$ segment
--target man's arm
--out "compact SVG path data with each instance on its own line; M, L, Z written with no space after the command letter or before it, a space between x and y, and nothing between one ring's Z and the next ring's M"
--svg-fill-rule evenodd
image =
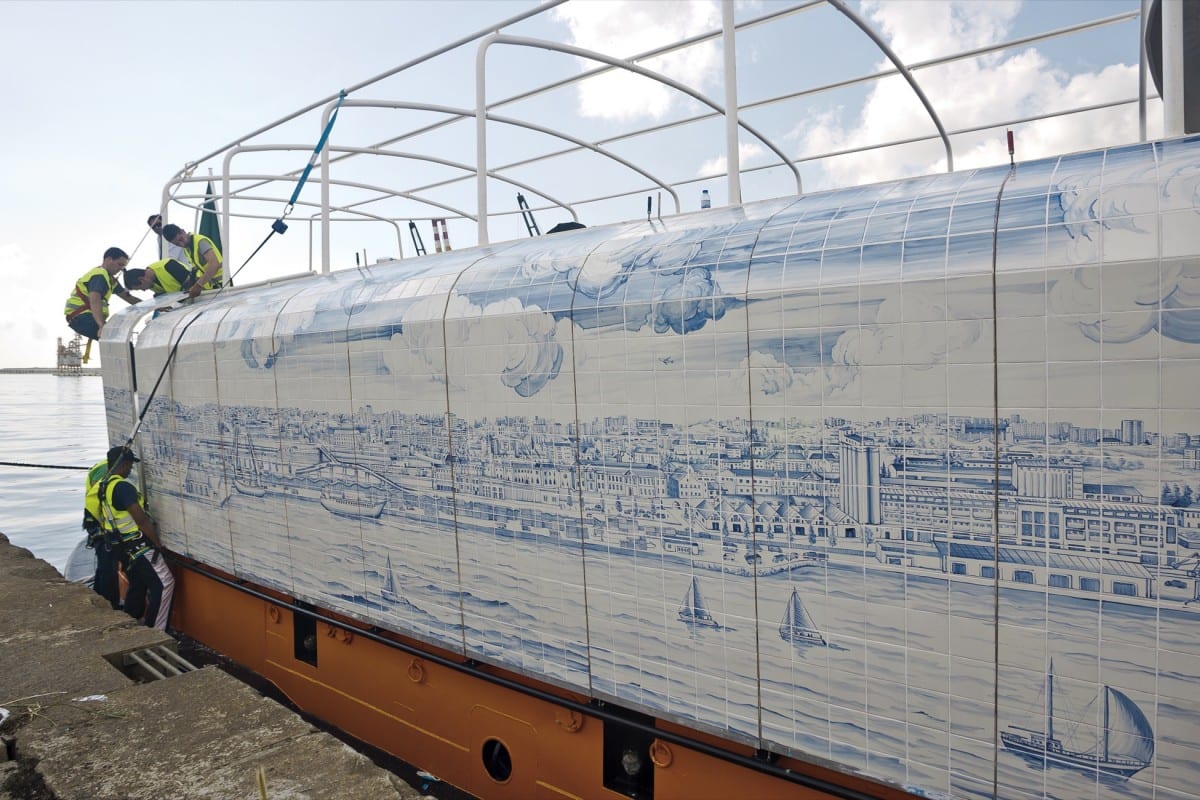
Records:
M141 300L135 296L132 295L129 291L122 287L116 294L130 304L137 304L141 302Z
M155 523L149 515L141 506L139 501L134 501L125 509L137 524L140 531L156 548L161 548L161 544L158 538Z
M88 294L89 305L89 309L97 325L97 337L105 323L105 319L102 308L103 297L101 293L92 289Z

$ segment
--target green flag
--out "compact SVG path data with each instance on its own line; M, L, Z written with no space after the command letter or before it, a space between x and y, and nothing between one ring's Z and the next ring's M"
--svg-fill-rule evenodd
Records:
M210 180L207 185L206 192L206 199L203 205L198 233L211 239L219 251L223 251L224 247L222 242L212 182Z

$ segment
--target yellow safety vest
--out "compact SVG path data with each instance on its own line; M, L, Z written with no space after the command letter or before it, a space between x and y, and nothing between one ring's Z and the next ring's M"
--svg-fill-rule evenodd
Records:
M156 295L172 292L178 292L183 290L183 284L171 274L167 268L167 264L175 259L167 258L150 264L147 269L153 270L154 280L152 291ZM182 264L180 268L187 269Z
M142 534L137 523L127 511L117 509L112 505L115 489L121 482L129 482L124 478L114 476L101 482L99 492L102 497L102 509L108 530L113 532L119 537L127 558L130 562L151 549L151 545Z
M102 294L101 307L102 314L107 320L108 312L108 300L114 290L115 280L103 266L88 271L76 282L75 291L68 298L65 305L65 314L68 322L90 311L90 303L87 285L90 280L97 275L102 275L105 279L108 289Z
M223 282L223 268L222 257L219 249L211 239L200 234L192 234L190 247L186 251L193 268L193 273L197 281L203 274L206 266L200 258L199 249L202 241L207 242L211 246L219 264L218 270L209 282L202 285L201 289L213 289L220 288Z

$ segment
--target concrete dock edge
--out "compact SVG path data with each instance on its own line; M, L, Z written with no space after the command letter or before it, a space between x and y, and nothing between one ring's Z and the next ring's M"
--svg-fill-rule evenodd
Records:
M313 728L298 715L217 668L210 667L141 683L119 669L123 654L157 645L174 649L172 637L141 626L82 585L68 583L53 567L0 536L0 800L159 800L163 798L263 798L259 780L265 779L267 798L415 800L423 794L329 734Z

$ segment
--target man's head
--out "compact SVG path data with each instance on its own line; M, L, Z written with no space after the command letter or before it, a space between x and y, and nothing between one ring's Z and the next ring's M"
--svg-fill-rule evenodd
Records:
M107 462L111 473L127 476L132 468L132 465L140 461L129 447L122 445L111 448L107 453Z
M147 220L148 226L157 234L161 234L163 226L163 220L161 214L156 213L149 216Z
M102 265L111 275L115 275L126 267L130 258L120 247L110 247L104 252Z
M153 272L149 269L133 268L125 271L123 279L124 284L127 290L148 290L153 286L155 277Z
M186 246L188 235L181 227L171 224L167 224L161 228L161 236L167 241L179 246Z

